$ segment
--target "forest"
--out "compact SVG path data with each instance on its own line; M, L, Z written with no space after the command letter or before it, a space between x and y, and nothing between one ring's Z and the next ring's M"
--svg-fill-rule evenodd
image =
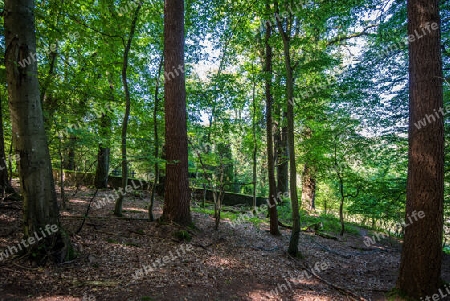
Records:
M0 300L219 300L450 300L450 0L159 0L0 0L0 222Z

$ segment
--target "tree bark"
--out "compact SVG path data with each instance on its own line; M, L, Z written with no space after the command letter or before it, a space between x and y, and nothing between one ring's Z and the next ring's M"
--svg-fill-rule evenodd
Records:
M314 177L314 173L313 168L308 165L308 163L304 164L304 169L302 175L302 202L301 202L304 209L308 211L314 211L315 209L315 199L316 185L316 181Z
M286 84L287 118L287 136L289 160L289 172L290 194L292 210L293 227L288 250L288 253L293 256L298 256L298 247L300 231L300 220L298 198L296 177L297 177L295 152L294 119L294 109L293 105L294 93L294 81L291 57L290 54L290 33L288 34L283 27L279 15L279 8L278 1L275 1L275 11L278 16L276 17L278 29L282 37L286 72Z
M75 162L75 149L76 145L77 137L73 135L72 134L69 138L69 145L66 147L68 148L67 152L67 156L65 160L64 161L64 168L68 170L75 170L76 167Z
M164 10L164 59L165 81L164 91L165 97L165 134L166 166L165 199L163 211L163 220L173 221L182 224L190 224L191 222L189 185L188 180L188 154L187 131L186 92L185 85L184 62L184 0L166 0Z
M438 293L440 282L442 258L443 213L444 184L443 180L444 170L444 136L443 119L438 112L442 113L443 103L443 79L441 49L441 37L440 28L433 30L433 24L441 25L437 0L408 0L408 32L410 36L416 36L416 41L409 43L409 140L406 214L405 219L406 225L397 287L411 297L418 299ZM429 122L425 127L417 128L414 124L426 117ZM421 210L425 216L417 220L417 214Z
M100 189L108 187L108 182L110 163L110 146L109 139L111 128L111 119L108 113L103 113L100 119L100 131L99 129L100 138L109 142L105 143L99 142L99 148L97 158L97 166L96 171L95 184L96 188ZM109 81L111 103L115 101L114 92L114 85L112 80L109 76L108 82Z
M154 129L154 161L155 159L154 170L155 172L150 201L148 212L150 221L154 221L153 208L155 200L156 186L158 182L159 176L159 150L160 144L158 130L158 119L159 103L159 99L160 79L162 70L163 62L163 57L162 55L159 63L158 72L156 80L155 92L154 97L155 100L154 105L153 115Z
M114 216L122 216L122 210L123 200L126 189L128 182L128 173L127 150L127 134L128 124L130 112L131 102L131 98L129 89L127 76L128 62L129 53L131 49L131 45L135 32L139 15L140 10L142 6L142 2L138 2L138 5L134 14L128 39L124 51L122 70L122 80L124 88L125 94L125 112L123 121L122 126L121 141L122 167L122 189L123 193L119 194L119 196L115 203Z
M104 143L100 142L98 151L97 160L97 164L95 180L95 187L99 189L106 188L108 187L108 182L110 159L110 147ZM110 117L106 114L102 114L100 122L100 131L99 129L100 139L108 140L108 138L111 125L111 121Z
M253 80L252 95L252 105L253 109L252 124L253 147L252 158L252 172L253 192L252 190L253 196L253 210L256 210L257 202L256 198L257 196L257 153L258 149L257 138L257 126L256 128L257 120L257 114L256 91L256 80Z
M52 169L41 104L37 70L37 62L31 58L36 55L36 45L34 11L35 4L33 0L6 0L5 5L5 12L4 16L6 49L5 60L13 141L18 158L18 166L22 196L24 200L23 205L23 220L24 238L28 239L37 234L41 234L41 230L53 225L59 230L28 247L33 250L34 256L39 260L47 257L49 248L56 252L53 259L57 261L63 261L67 256L67 247L71 245L66 235L62 235L59 219L59 212L52 173ZM18 63L30 57L30 63L22 66Z
M288 174L289 168L288 161L289 163L289 157L287 145L287 132L288 134L287 126L283 125L287 118L285 110L280 117L280 123L281 127L279 135L279 139L277 143L277 187L278 191L283 192L288 192L289 188Z
M272 113L273 109L272 82L273 71L272 66L273 53L272 48L269 42L272 34L272 27L269 21L267 22L264 42L265 46L265 67L264 65L265 85L266 111L266 124L268 167L269 193L269 199L270 233L273 235L280 235L278 224L277 202L275 200L277 196L275 176L274 155L273 132L272 134L273 126L273 122ZM266 0L266 10L270 15L270 1Z
M110 161L110 148L106 147L103 147L100 143L97 158L97 166L95 180L95 187L99 189L106 188L108 187L109 161Z

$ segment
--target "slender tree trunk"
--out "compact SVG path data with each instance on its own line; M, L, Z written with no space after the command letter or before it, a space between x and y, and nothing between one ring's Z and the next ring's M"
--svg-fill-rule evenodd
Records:
M8 160L8 166L9 182L11 183L13 175L12 164L11 160L12 159ZM10 159L13 155L13 144L14 139L12 139L9 150L9 156L8 156ZM17 159L17 154L16 157Z
M108 181L110 162L110 150L109 146L104 143L100 142L97 157L97 164L95 180L95 187L99 189L106 188L108 187ZM102 114L100 122L100 139L104 140L108 140L109 133L111 125L111 121L110 117L106 114Z
M67 156L64 161L64 168L68 170L75 170L76 166L75 165L75 150L77 138L76 136L71 135L69 138L69 142L67 148Z
M279 137L280 139L277 144L277 190L281 192L288 192L288 176L289 164L288 166L289 159L289 155L287 145L287 132L288 134L287 126L281 126ZM287 117L286 112L283 112L280 118L280 125L285 124Z
M443 113L443 82L441 48L441 41L440 25L439 9L437 0L408 0L408 32L410 36L417 36L417 32L422 36L409 44L409 101L410 105L409 116L409 160L408 169L406 214L405 219L406 225L397 287L411 297L418 299L425 296L431 296L437 293L440 283L442 256L443 217L444 177L444 137L443 118L437 112ZM419 129L414 124L426 116L433 116L434 121Z
M122 210L124 194L125 194L128 183L128 173L127 150L127 134L128 124L130 112L131 102L131 98L128 83L127 74L129 53L131 49L131 44L134 37L140 10L142 6L142 2L138 2L138 5L134 14L128 39L124 51L122 71L122 80L124 88L125 94L125 105L126 105L124 117L122 125L121 141L122 167L122 192L117 199L115 204L114 215L118 216L122 216Z
M314 211L315 209L315 199L316 185L316 181L314 177L314 172L312 167L310 167L308 163L306 163L302 174L302 202L303 208L307 210L308 211Z
M60 189L61 205L62 209L66 209L66 205L65 188L64 184L65 178L63 162L64 154L63 156L62 138L60 135L59 140L59 146L60 166ZM45 124L45 119L44 122Z
M334 150L334 165L338 180L340 198L339 209L339 221L340 219L341 228L340 235L343 236L345 230L345 226L343 212L344 204L345 200L344 187L344 179L343 172L340 168L338 163L337 152L337 142L336 143L335 141ZM338 137L335 138L336 142L338 138Z
M99 146L97 158L97 166L95 180L95 187L99 189L108 187L109 164L110 160L110 148L108 147L104 147L101 143Z
M58 261L64 260L67 256L67 248L70 244L69 240L63 235L59 220L59 214L46 133L45 134L43 115L40 98L37 70L37 64L35 60L23 67L18 63L30 56L36 56L36 46L34 12L35 4L33 0L6 0L5 5L5 39L6 51L5 58L10 111L11 115L13 141L16 151L19 156L18 165L22 195L24 200L23 205L23 216L24 238L27 239L41 233L42 229L53 226L57 229L35 244L30 244L29 249L33 249L32 254L39 260L46 258L50 249L57 252L54 259Z
M154 221L153 211L154 201L155 203L156 186L158 182L159 176L159 148L160 146L158 130L158 122L159 100L159 96L160 80L163 64L163 56L161 56L156 81L155 91L154 98L155 100L153 113L154 131L154 153L155 165L154 163L155 176L152 189L150 203L148 211L150 221Z
M97 166L96 171L95 184L96 188L100 189L108 187L108 183L110 163L110 146L109 139L111 128L111 118L107 113L103 113L100 119L100 137L103 141L107 141L107 143L99 142L99 148L97 158ZM112 79L108 78L110 89L109 88L110 94L111 102L115 102L114 91L114 85Z
M181 224L190 224L191 222L189 185L188 180L188 160L187 125L186 96L184 66L184 0L166 0L164 11L164 59L165 81L164 91L165 97L165 107L166 163L165 199L163 211L163 220L174 221Z
M252 171L253 193L253 210L256 210L257 203L256 199L257 191L257 153L258 149L256 133L257 114L256 91L256 81L255 79L253 80L252 97L253 110L252 127L253 142L252 165Z
M218 230L220 222L221 216L221 210L224 192L224 169L225 167L223 162L223 158L221 156L220 161L220 168L219 170L220 174L218 178L218 184L216 188L217 189L213 189L213 195L215 207L215 215L214 213L215 221L215 230Z
M273 132L272 134L273 126L273 121L272 114L273 110L272 81L273 74L272 65L273 54L271 45L270 44L270 40L272 33L272 27L269 21L266 25L266 29L264 42L265 46L265 67L264 65L265 85L266 111L266 124L268 168L269 192L269 200L270 206L269 210L270 220L270 233L273 235L280 235L278 224L277 202L275 200L277 194L275 176L274 155ZM270 15L270 1L266 0L266 10Z
M343 212L343 208L345 199L344 190L344 186L343 179L339 173L338 172L339 184L340 199L339 212L339 216L341 227L340 235L343 236L345 230L345 226Z
M289 172L290 194L292 209L293 227L288 252L292 256L298 256L298 247L300 231L300 220L297 187L297 179L296 163L294 138L295 140L294 131L294 109L293 105L294 93L294 81L292 65L290 53L290 33L285 32L279 17L276 18L279 31L282 37L286 72L286 86L287 108L287 135L289 159ZM278 15L279 13L279 8L278 1L275 1L275 10Z

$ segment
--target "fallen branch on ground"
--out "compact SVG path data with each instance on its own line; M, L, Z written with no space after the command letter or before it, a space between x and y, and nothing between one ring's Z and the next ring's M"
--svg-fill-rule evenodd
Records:
M315 231L315 235L322 237L327 239L338 240L338 238L334 236L328 234L324 232Z
M292 230L292 226L286 225L284 224L280 221L278 221L278 225L281 227L287 228Z

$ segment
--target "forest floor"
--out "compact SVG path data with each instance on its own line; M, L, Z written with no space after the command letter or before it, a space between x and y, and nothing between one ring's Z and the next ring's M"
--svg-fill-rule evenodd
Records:
M395 239L384 239L369 247L363 244L367 230L362 228L359 235L347 234L334 240L321 237L312 232L301 232L299 249L304 258L295 260L286 254L291 230L282 228L280 236L271 236L268 232L268 225L264 222L257 227L250 222L233 226L228 219L222 220L218 231L214 230L214 220L210 215L193 212L193 219L196 228L185 230L176 225L167 225L147 221L148 194L126 198L124 202L124 218L117 218L112 215L114 203L108 203L100 209L92 208L80 233L72 235L72 240L79 253L78 258L70 262L57 265L49 263L42 267L34 267L25 258L10 258L0 261L0 300L165 300L169 301L194 300L209 301L254 300L387 300L386 294L394 287L400 260L401 244ZM21 205L17 203L5 207L0 205L0 252L21 241ZM85 187L72 197L73 190L68 190L69 201L67 210L62 211L61 223L69 233L75 233L81 224L94 190ZM450 282L450 256L445 255L443 266L443 279ZM163 212L159 201L154 208L156 218ZM110 191L100 190L98 196L106 196ZM180 241L187 236L193 237L191 241Z

